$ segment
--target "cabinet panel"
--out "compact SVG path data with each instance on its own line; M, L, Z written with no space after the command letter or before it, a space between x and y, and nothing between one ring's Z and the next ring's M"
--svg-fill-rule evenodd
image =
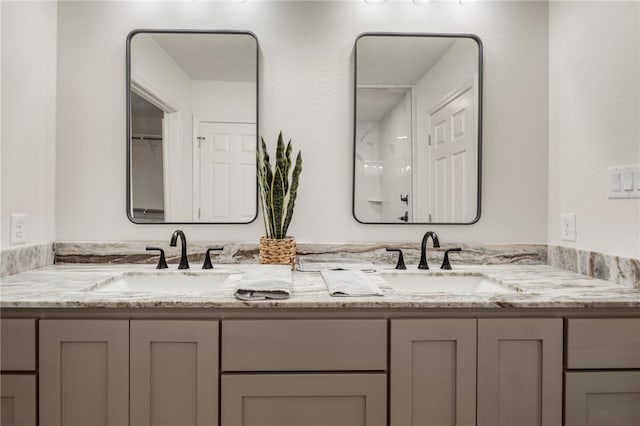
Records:
M0 336L1 340L0 349L0 362L2 371L31 371L36 369L36 321L32 319L2 319L0 322Z
M130 378L131 400L131 426L217 426L218 416L218 340L219 330L217 321L131 321L131 374Z
M561 319L478 319L478 369L477 426L516 425L520 426L539 425L562 425L562 366L563 332Z
M626 318L622 319L567 319L567 367L573 369L636 368L640 368L640 318Z
M425 319L423 320L392 320L391 327L390 410L391 414L391 424L395 426L414 425L460 426L465 425L471 426L476 424L476 319Z
M628 372L606 372L568 372L565 376L566 393L565 426L637 426L640 422L640 371Z
M4 374L0 376L0 394L1 398L0 415L0 426L36 426L36 379L35 374L25 375L10 375Z
M291 371L386 370L387 366L387 325L385 320L229 320L222 323L222 371Z
M386 408L386 374L289 374L271 374L255 375L222 375L221 426L387 426Z
M128 384L129 370L128 320L41 320L40 328L40 426L120 426L128 424L129 390Z

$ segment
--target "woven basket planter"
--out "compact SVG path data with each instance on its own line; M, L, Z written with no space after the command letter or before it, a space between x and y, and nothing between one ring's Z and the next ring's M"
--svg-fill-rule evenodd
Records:
M286 237L283 239L274 239L265 237L261 237L259 247L259 259L261 264L284 264L289 265L293 268L295 263L296 253L296 242L294 237Z

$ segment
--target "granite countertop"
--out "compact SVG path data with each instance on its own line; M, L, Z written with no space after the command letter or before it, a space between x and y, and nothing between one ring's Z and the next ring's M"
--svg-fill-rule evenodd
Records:
M178 274L173 264L168 270L158 271L151 265L79 265L66 264L45 267L2 278L0 289L0 308L239 308L386 308L391 309L414 308L640 308L640 291L620 284L601 280L545 265L458 265L449 273L461 275L484 274L488 279L501 283L514 291L500 294L484 293L451 294L447 293L400 293L383 281L380 274L373 274L372 279L384 291L384 296L358 297L331 297L319 273L294 272L294 292L290 299L246 302L238 300L233 296L233 288L248 265L216 265L215 271L235 272L229 279L210 291L195 294L155 291L151 293L139 292L95 291L91 290L126 273ZM414 265L398 273L434 275L443 274L441 270L417 271ZM211 272L193 268L189 270L189 274L206 274ZM388 272L392 269L386 265L380 268Z

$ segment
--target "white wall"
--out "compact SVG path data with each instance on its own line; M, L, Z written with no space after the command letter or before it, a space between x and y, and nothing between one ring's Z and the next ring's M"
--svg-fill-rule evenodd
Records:
M192 110L195 117L202 121L233 122L256 123L256 83L222 81L192 80Z
M640 200L611 200L607 198L608 183L607 167L640 163L640 2L555 2L550 5L549 116L549 175L548 242L630 257L640 258ZM575 213L577 222L577 243L560 241L560 217L561 213Z
M117 240L168 239L175 225L149 226L130 224L125 216L125 38L133 28L241 29L255 32L261 48L260 133L272 143L280 129L303 151L304 165L296 211L290 231L300 241L418 241L426 229L438 230L442 241L499 242L546 242L547 160L547 73L548 67L547 6L545 2L486 2L473 6L461 6L455 2L442 2L418 7L407 1L371 6L361 2L248 2L240 4L225 2L60 2L59 7L57 198L56 208L57 240ZM353 47L357 34L368 31L476 33L485 44L485 92L483 214L479 223L471 226L382 226L357 224L351 213L353 130ZM256 242L264 229L260 218L253 225L181 225L192 240L228 240Z
M1 154L1 248L9 247L10 214L15 213L27 213L27 243L40 243L53 241L55 237L55 150L56 128L56 48L57 6L55 2L10 2L4 1L0 3L1 19ZM82 202L81 198L75 202Z

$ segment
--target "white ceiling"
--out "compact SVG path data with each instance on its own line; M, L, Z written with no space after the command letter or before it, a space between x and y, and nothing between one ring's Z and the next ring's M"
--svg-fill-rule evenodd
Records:
M358 40L357 47L357 73L358 85L367 85L374 84L379 85L388 84L414 85L459 39L442 37L415 37L365 36Z
M395 105L400 101L409 89L407 88L381 89L376 89L358 88L357 93L357 105L356 120L361 121L378 121Z
M181 34L161 33L152 35L156 41L174 60L192 80L210 80L248 82L256 82L256 40L248 34Z

